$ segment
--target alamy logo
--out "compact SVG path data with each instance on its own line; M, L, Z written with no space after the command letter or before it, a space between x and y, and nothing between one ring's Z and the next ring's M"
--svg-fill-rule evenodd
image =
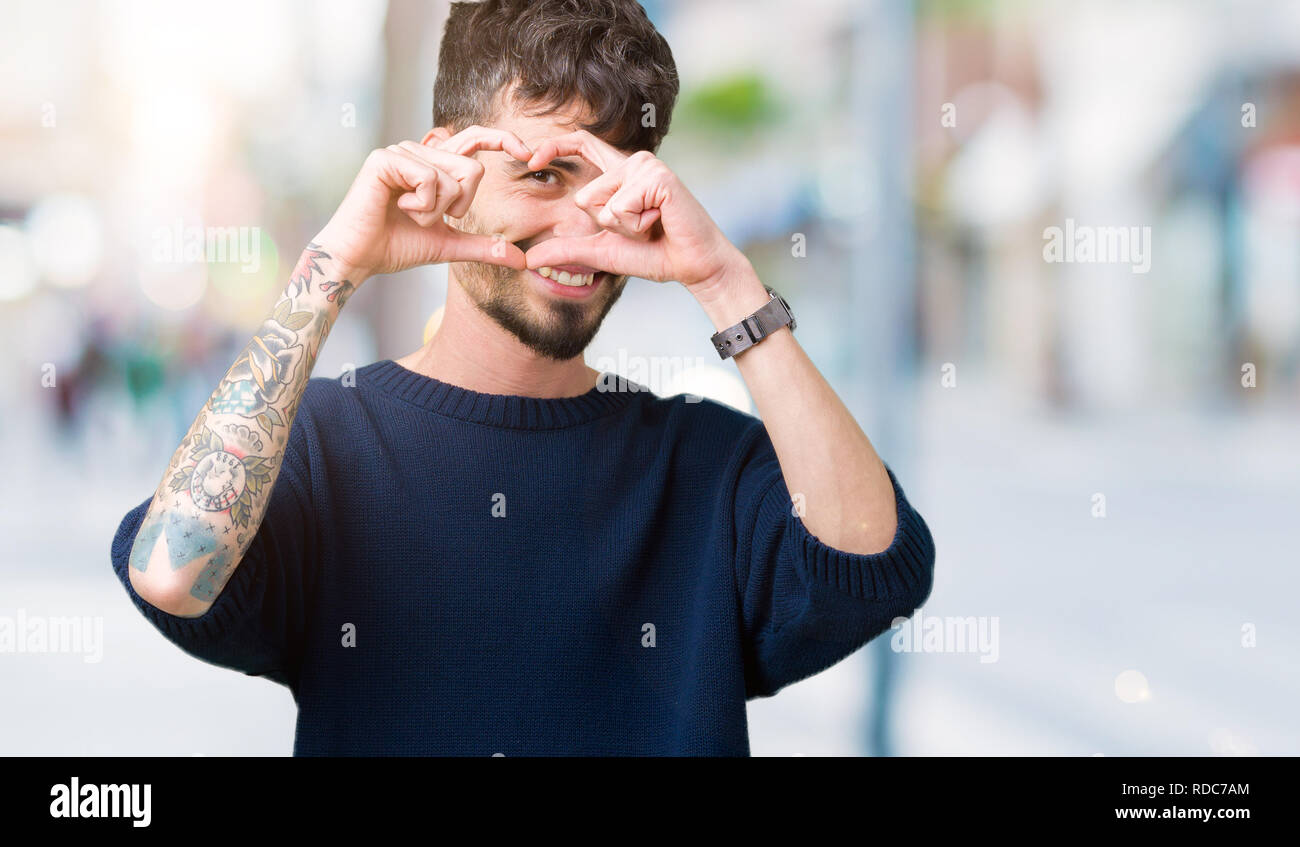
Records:
M134 827L149 827L151 820L151 784L80 784L79 778L73 777L68 784L57 784L52 786L50 794L53 799L50 806L50 815L55 818L130 818Z
M894 634L891 639L891 647L896 652L947 653L977 653L980 663L992 663L998 661L999 651L998 631L999 621L998 616L939 617L927 616L919 610L910 618L896 617L891 624Z
M15 618L0 614L0 654L15 653L66 653L81 654L85 663L99 663L103 654L103 617L51 617L27 614L26 609L18 608Z
M1128 263L1134 273L1147 273L1151 266L1151 226L1136 227L1077 225L1073 218L1067 218L1064 228L1053 226L1044 229L1043 259L1049 263Z
M152 259L160 264L205 263L238 263L243 273L256 273L260 268L261 231L258 227L236 226L219 227L186 226L179 218L171 227L157 227L153 233Z
M646 388L654 393L672 393L673 388L685 383L689 377L705 370L704 360L700 357L647 356L630 355L625 348L619 348L617 359L607 356L598 358L594 366L601 374L596 387L599 392L635 392ZM701 395L682 392L687 403L697 403L701 401Z

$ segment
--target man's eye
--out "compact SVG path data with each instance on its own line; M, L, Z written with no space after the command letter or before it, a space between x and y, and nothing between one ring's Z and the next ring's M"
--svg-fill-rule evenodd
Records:
M551 184L550 180L558 177L553 170L544 170L542 171L529 172L528 177L533 180L545 184Z

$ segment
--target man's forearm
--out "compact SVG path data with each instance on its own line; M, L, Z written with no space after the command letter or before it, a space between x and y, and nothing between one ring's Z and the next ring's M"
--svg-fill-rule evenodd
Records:
M310 244L269 316L219 383L174 454L139 530L130 557L130 577L137 594L170 614L192 617L203 614L214 602L238 566L263 520L287 445L289 432L320 348L346 300L356 288L328 254Z
M736 357L736 362L774 446L786 484L793 497L803 494L803 524L825 544L848 553L875 554L888 548L897 529L896 504L888 474L869 440L846 407L817 369L788 328L782 329ZM729 327L763 306L770 297L748 261L736 263L735 270L703 290L699 301L718 330Z

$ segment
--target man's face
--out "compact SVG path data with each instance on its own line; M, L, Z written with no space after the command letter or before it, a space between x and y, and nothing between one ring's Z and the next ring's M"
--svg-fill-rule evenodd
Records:
M519 270L485 263L453 263L453 272L468 296L483 311L539 354L562 361L581 354L622 292L628 278L581 265L564 265L551 270L549 279L534 270ZM595 165L579 157L556 158L539 171L531 172L524 163L503 152L481 151L476 156L486 169L467 215L451 222L464 231L502 237L524 250L551 237L594 235L601 229L574 201L574 194L602 173ZM506 106L490 126L514 133L534 150L546 139L578 130L578 109L571 107L544 116L530 117ZM594 274L591 285L573 285L577 274ZM568 286L560 272L568 274Z

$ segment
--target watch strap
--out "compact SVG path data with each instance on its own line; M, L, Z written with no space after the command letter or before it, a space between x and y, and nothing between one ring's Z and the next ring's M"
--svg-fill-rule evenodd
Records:
M787 303L772 288L764 286L770 295L769 302L755 312L738 323L713 335L711 340L721 359L725 360L745 351L781 328L788 325L793 331L797 325Z

